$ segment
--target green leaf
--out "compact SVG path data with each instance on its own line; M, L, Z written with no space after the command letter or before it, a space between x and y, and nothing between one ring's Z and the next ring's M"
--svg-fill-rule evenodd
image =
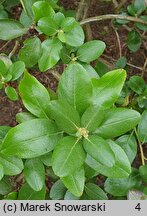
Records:
M3 142L1 152L7 155L15 155L21 158L32 158L40 156L49 152L52 151L60 138L60 133L56 127L54 123L46 119L36 119L28 121L27 121L11 129L8 133Z
M45 186L41 189L43 190L38 191L34 191L27 183L23 185L20 190L18 196L18 200L45 200L46 190Z
M137 111L125 108L112 108L108 110L106 110L105 115L104 121L102 123L97 129L95 132L95 133L104 138L110 138L117 137L129 131L135 127L138 123L140 119L140 115Z
M134 6L135 10L137 13L137 15L140 15L146 8L146 4L145 0L135 0L134 2Z
M0 59L0 78L2 75L2 77L6 75L7 73L7 68L3 60Z
M7 19L3 19L1 20L0 21L0 39L3 40L11 40L15 38L19 37L26 33L27 33L28 29L23 27L23 25L21 25L18 21Z
M30 1L26 0L20 0L21 4L22 4L23 8L28 16L33 19L33 15L32 8L33 4L38 0L28 0Z
M105 186L105 191L114 196L126 196L128 191L131 189L136 189L140 187L141 185L141 181L137 170L134 170L131 175L127 178L115 179L108 178L105 183L104 188Z
M0 145L1 143L8 132L11 128L12 127L6 126L0 126Z
M107 65L100 61L98 61L96 65L95 69L99 76L101 77L109 71L109 69Z
M78 128L79 126L80 128L80 117L77 111L71 106L67 103L63 101L51 101L49 105L49 110L51 118L53 118L56 122L56 123L60 129L64 131L69 134L77 132Z
M19 174L23 169L23 163L21 159L13 156L11 158L11 156L9 157L1 153L0 154L0 163L3 167L4 169L4 173L5 175L9 175L11 176Z
M83 140L83 145L85 150L90 156L103 165L110 167L112 167L115 163L115 159L114 154L107 142L107 141L98 136L94 135L91 135L87 137L89 138Z
M39 157L39 158L45 166L52 166L52 152L50 152L46 154Z
M52 39L49 39L45 40L42 44L42 54L41 59L40 57L38 64L39 62L39 69L43 72L44 72L49 69L53 67L60 59L60 52L62 48L62 43L56 38Z
M21 81L19 85L19 90L24 106L34 115L41 118L49 118L49 108L50 98L49 94L47 90L37 79L26 72L23 79Z
M106 194L100 187L95 184L91 183L87 183L85 186L85 191L88 196L88 198L89 196L91 200L107 200L108 198Z
M36 117L30 113L28 112L20 112L22 113L17 113L16 116L16 120L18 123L22 123L26 121L33 120L31 119L36 119Z
M23 9L19 18L20 23L24 26L24 27L29 28L32 26L33 22L32 18L28 16L26 12L23 10L25 9Z
M1 195L5 195L12 191L12 187L11 182L8 177L4 176L4 177L0 182L0 193Z
M79 63L84 67L84 68L87 72L91 78L95 78L99 79L100 78L98 74L94 68L89 64L82 62Z
M102 76L100 79L93 79L93 104L101 106L104 106L105 108L109 108L115 103L119 96L123 86L126 78L126 74L125 70L121 69L116 69L118 70L111 71Z
M18 100L18 95L17 91L12 87L8 86L5 88L5 92L9 99L14 101Z
M143 144L147 142L147 110L144 110L143 114L142 112L141 120L138 125L138 135L140 140Z
M35 18L36 23L40 18L49 16L52 17L55 13L51 6L50 6L48 2L42 1L38 1L34 3L32 7L32 8L33 13Z
M92 95L92 87L90 78L88 74L85 70L80 64L76 63L74 64L70 64L65 70L59 82L58 89L58 96L60 100L66 101L71 105L81 114L83 113L90 104Z
M27 68L31 68L35 65L36 65L41 56L42 51L41 48L41 42L39 38L37 37L32 37L34 38L29 38L24 41L24 46L20 49L19 54L19 59L23 61L24 61L25 64Z
M44 166L41 161L37 158L32 159L26 160L24 167L24 172L23 170L24 176L26 181L29 185L34 191L40 191L43 187L45 184L45 170Z
M81 141L80 141L75 137L67 136L60 140L53 153L53 157L52 163L53 169L56 175L62 177L70 175L83 165L85 158L85 154Z
M140 77L135 75L133 76L129 79L128 84L129 88L131 88L131 90L132 90L136 93L140 95L141 94L143 93L146 88L146 86L145 81Z
M4 169L2 165L0 163L0 180L3 178L4 174Z
M92 168L87 164L85 162L84 167L85 172L86 180L89 179L87 180L91 179L99 174L99 173Z
M137 31L133 30L134 31L129 32L127 39L127 43L128 47L130 50L130 51L135 52L141 47L142 41L141 37L139 33Z
M125 152L129 159L130 163L132 163L136 156L137 152L137 143L135 137L131 135L124 135L120 137L116 140L115 141Z
M81 125L82 127L87 129L90 133L91 132L95 131L102 122L104 118L104 112L99 106L91 105L92 106L88 107L82 116L81 121Z
M64 200L79 200L80 198L73 195L71 192L67 191L66 192L64 198Z
M8 74L12 75L12 77L11 81L17 80L23 73L25 70L25 65L23 61L18 61L14 63L9 67Z
M81 46L84 42L85 37L84 34L83 30L79 23L75 21L75 23L73 27L70 31L66 32L65 31L65 36L66 44L71 45L69 46L77 47Z
M139 167L139 172L142 179L146 184L147 182L147 164Z
M134 24L136 25L136 27L143 31L147 31L147 25L146 25L139 23ZM147 21L147 16L145 14L144 16L140 16L139 18L145 21Z
M131 172L131 166L127 156L122 148L114 142L109 140L107 141L109 145L115 156L115 162L114 166L110 167L105 166L100 163L92 158L88 155L87 160L86 158L86 163L95 170L99 173L100 173L105 176L107 176L111 178L124 178L128 177Z
M68 32L72 30L75 24L75 18L72 17L68 17L64 19L61 24L61 28L64 32Z
M77 52L77 56L80 61L88 63L92 61L97 59L100 55L101 56L104 51L104 50L106 46L104 42L98 40L94 40L92 41L84 43L81 47L80 46Z
M17 197L18 193L16 192L10 192L9 194L5 196L4 200L17 200Z
M119 58L116 63L116 68L125 68L127 63L127 58L123 56L124 57Z
M48 36L52 36L56 34L58 30L58 26L55 20L56 19L51 18L53 17L48 16L46 17L42 17L44 18L39 19L38 23L38 27L37 29L43 33Z
M7 71L12 64L12 62L10 58L6 55L4 54L0 54L0 60L2 60L5 65L6 69L4 73L2 74L5 75L7 74ZM1 64L0 66L3 67Z
M51 188L50 193L50 198L53 200L59 200L64 198L65 193L67 189L66 188L62 182L63 181L59 180L55 182Z
M64 184L71 193L76 196L79 197L82 195L84 189L85 177L84 169L82 168L79 170L78 170L72 174L68 176L62 178L61 180L62 180Z

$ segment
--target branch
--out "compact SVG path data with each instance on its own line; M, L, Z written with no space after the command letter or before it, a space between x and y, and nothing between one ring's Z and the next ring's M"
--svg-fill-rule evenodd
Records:
M80 23L82 25L86 24L86 23L98 21L112 19L117 19L126 20L134 22L136 22L147 25L147 21L145 21L139 18L135 17L122 15L112 14L106 14L108 15L104 15L92 17L82 20Z

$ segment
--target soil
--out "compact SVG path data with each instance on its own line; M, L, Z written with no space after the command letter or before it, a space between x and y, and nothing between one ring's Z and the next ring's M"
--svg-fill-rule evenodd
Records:
M92 39L96 39L101 40L105 42L107 47L103 56L102 57L111 64L115 65L114 64L120 56L118 42L114 29L112 26L112 21L108 20L107 21L103 21L90 23L90 26L92 35ZM0 125L14 126L17 124L15 118L16 113L20 112L23 110L25 110L21 101L21 100L14 102L11 101L6 97L4 92L0 90ZM120 39L122 52L122 56L126 57L129 63L142 68L144 64L147 54L147 40L142 45L139 51L135 53L131 53L128 49L126 45L126 40L128 32L125 28L121 27L116 29ZM91 17L100 15L105 14L115 13L115 9L113 3L109 1L103 1L91 0L88 10L87 17ZM30 71L42 84L48 88L50 88L55 91L56 91L58 81L56 80L50 72L44 73L39 73L37 69L31 70ZM80 1L73 0L67 1L69 0L60 0L60 5L69 10L77 10ZM2 47L6 42L0 40L0 52L3 52L7 54L13 49L15 42L13 39L3 50ZM128 72L128 77L132 75L141 75L142 71L134 67L128 67L127 74ZM20 4L19 6L12 8L12 18L18 19L22 9ZM137 168L140 164L140 156L138 155L135 161L135 165ZM62 74L63 71L63 65L57 67L57 71ZM13 82L11 86L15 87L17 90L18 82ZM37 34L32 29L27 36ZM145 74L144 78L147 82L147 74ZM126 1L128 5L132 1ZM132 23L128 25L131 29ZM16 53L17 55L18 49ZM146 151L147 149L143 149Z

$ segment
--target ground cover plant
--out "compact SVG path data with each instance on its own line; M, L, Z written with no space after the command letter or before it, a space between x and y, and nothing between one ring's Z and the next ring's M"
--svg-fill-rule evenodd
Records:
M34 0L0 1L0 39L5 42L1 49L14 42L14 46L11 51L1 52L0 57L0 93L7 96L13 105L19 100L22 108L16 115L16 126L1 124L0 129L0 191L1 199L26 199L63 199L70 200L75 199L79 200L135 199L147 199L147 167L146 163L147 121L147 88L145 76L147 61L145 60L140 76L136 74L129 76L127 71L129 65L136 68L137 66L128 63L126 56L122 54L121 43L117 29L122 28L130 29L126 39L127 50L135 53L145 45L147 23L146 16L146 1L133 1L123 9L123 5L127 1L123 1L116 5L117 1L112 1L116 8L116 14L109 14L86 18L86 9L90 2L80 1L77 12L66 10L60 6L60 2L54 0L38 1ZM117 37L119 57L110 70L110 63L102 58L106 51L106 43L99 38L87 40L92 30L89 23L101 20L112 19L111 24ZM33 74L35 70L47 77L48 71L58 82L54 90L44 86ZM20 10L19 16L12 19L12 7ZM58 66L63 69L61 75L57 70ZM80 17L84 9L83 19Z

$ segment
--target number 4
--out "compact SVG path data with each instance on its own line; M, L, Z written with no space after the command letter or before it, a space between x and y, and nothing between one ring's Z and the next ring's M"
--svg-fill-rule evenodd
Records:
M135 208L136 209L139 211L141 210L140 203L138 203Z

